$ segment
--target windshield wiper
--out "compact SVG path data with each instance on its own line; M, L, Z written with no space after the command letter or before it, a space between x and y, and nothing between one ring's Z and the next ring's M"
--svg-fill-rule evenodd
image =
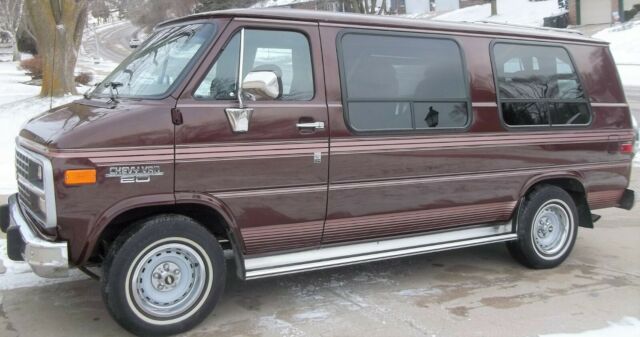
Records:
M94 86L88 89L83 93L83 97L88 100L89 100L93 97L93 93L95 90L97 88L103 83L99 82L95 84L94 85Z
M119 82L114 82L113 81L104 83L104 87L109 87L110 91L110 102L114 103L118 103L117 99L119 94L117 88L123 86L123 83Z

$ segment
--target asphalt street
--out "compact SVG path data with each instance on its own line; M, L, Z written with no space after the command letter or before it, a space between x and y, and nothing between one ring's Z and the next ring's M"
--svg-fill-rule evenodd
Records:
M127 22L122 22L122 23L114 25L105 29L99 29L97 32L99 46L97 47L99 50L99 57L115 63L119 63L133 51L129 46L129 40L138 34L139 30L140 29ZM87 29L87 38L84 44L86 51L91 55L96 55L95 35L93 29Z

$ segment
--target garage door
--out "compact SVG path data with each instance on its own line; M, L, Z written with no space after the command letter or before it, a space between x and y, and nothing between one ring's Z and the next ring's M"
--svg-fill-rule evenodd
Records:
M611 0L580 0L581 22L582 25L589 24L597 24L610 23L612 11L611 6Z

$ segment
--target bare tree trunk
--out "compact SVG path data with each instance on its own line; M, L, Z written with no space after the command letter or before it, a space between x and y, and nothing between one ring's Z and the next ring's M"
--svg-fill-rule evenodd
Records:
M491 16L493 16L497 15L497 0L491 0Z
M381 5L380 9L377 14L379 15L388 13L387 12L387 7L386 0L383 0Z
M18 47L17 34L13 34L13 50L12 61L17 62L15 61L20 61L20 53L18 49Z
M25 8L31 31L37 41L38 51L43 60L43 78L40 96L61 96L68 93L77 94L74 78L74 72L83 31L87 18L87 0L25 0Z
M13 44L13 49L12 54L13 61L18 61L20 57L17 45L17 36L23 12L23 0L0 0L0 13L3 13L0 17L0 29L7 31L11 36L11 41Z

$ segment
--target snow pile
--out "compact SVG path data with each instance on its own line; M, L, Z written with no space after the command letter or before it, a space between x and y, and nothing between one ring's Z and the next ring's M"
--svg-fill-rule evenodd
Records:
M603 337L607 336L624 337L635 337L640 336L640 320L632 317L625 317L618 322L609 322L609 326L601 329L582 332L581 333L561 334L542 335L539 337Z
M497 7L498 15L491 16L491 4L476 5L452 11L435 17L434 20L455 21L466 21L470 22L479 21L488 21L500 23L505 23L534 26L543 26L543 18L562 14L567 10L559 8L557 0L537 1L533 2L528 0L510 0L508 1L498 1Z
M618 68L621 79L624 85L636 86L640 86L640 21L633 21L626 24L605 29L597 33L593 37L610 42L610 48Z

